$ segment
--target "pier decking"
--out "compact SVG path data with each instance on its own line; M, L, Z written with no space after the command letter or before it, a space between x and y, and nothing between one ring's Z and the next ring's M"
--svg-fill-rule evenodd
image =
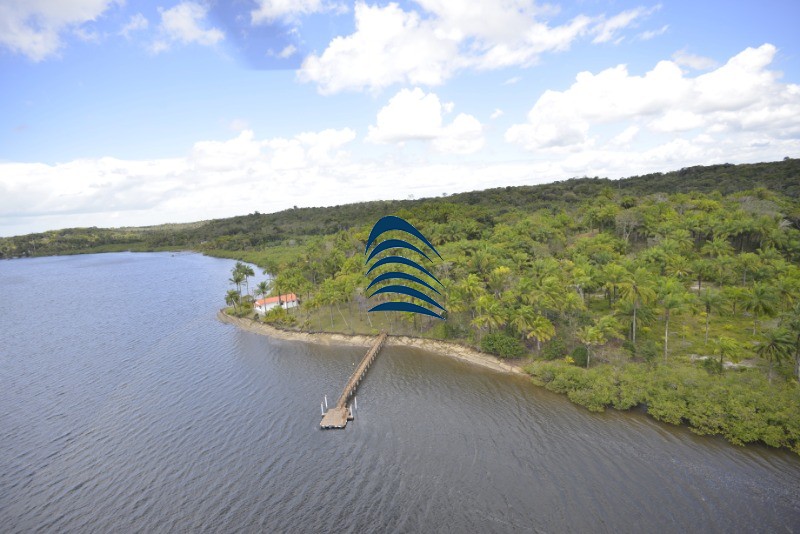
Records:
M348 420L352 420L351 410L347 406L348 400L352 397L361 381L380 351L388 335L384 330L377 338L374 344L362 359L345 386L335 406L331 408L323 414L320 425L322 429L343 428L346 426Z

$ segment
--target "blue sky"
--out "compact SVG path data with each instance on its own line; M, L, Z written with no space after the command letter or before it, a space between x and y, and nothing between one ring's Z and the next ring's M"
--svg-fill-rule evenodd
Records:
M685 2L585 1L571 2L432 0L357 3L320 0L244 0L222 1L0 0L0 236L74 226L119 226L184 222L299 206L323 206L363 200L433 196L497 186L540 183L580 176L620 177L702 164L768 161L800 156L800 42L796 28L800 7L798 2Z

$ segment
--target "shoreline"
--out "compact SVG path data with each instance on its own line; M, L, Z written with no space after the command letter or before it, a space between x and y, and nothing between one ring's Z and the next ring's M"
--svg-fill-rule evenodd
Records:
M524 371L518 366L504 362L498 358L459 344L443 341L403 336L389 335L386 341L386 345L418 348L443 356L496 371L519 376L523 376L530 379L530 375ZM325 345L346 345L367 347L371 345L374 340L374 336L354 334L330 333L319 333L285 330L247 318L239 318L233 317L219 310L216 316L221 322L234 325L249 332L274 338L291 341L297 341Z

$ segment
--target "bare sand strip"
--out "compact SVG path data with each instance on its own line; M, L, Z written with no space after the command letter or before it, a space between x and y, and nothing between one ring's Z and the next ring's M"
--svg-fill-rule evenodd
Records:
M493 356L478 351L472 348L449 342L404 336L389 336L385 345L414 347L497 371L524 376L528 376L520 367L505 362ZM352 335L336 333L315 333L285 330L246 318L237 318L226 314L221 310L216 314L220 321L235 325L243 330L279 339L312 343L324 345L348 345L369 347L373 342L375 337L364 335Z

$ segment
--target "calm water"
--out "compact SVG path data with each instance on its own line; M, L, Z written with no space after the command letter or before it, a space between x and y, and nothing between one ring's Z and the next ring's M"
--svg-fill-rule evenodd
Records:
M274 340L243 332L216 320L232 262L188 254L111 254L0 262L0 526L2 532L335 532L800 532L800 457L763 447L740 448L651 421L639 413L592 414L521 379L490 372L416 350L385 348L359 390L357 418L343 431L320 431L319 404L324 394L335 399L363 349L315 346Z

